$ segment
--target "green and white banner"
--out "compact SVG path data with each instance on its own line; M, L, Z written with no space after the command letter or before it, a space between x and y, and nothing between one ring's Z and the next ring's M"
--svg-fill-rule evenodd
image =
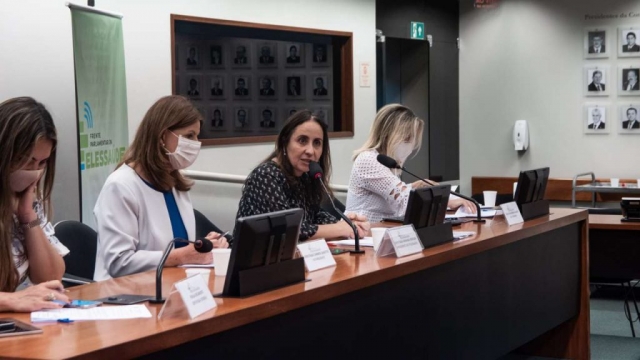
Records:
M81 201L81 221L95 229L95 222L93 211L97 198L106 179L113 171L120 160L128 144L128 128L125 65L122 22L122 16L78 5L67 4L71 8L75 70L76 98L79 137Z

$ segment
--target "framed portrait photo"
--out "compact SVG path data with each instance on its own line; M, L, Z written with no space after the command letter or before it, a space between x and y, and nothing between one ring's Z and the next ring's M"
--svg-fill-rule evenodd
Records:
M183 95L193 100L198 100L202 98L202 77L199 75L187 75L183 76L184 82L184 86L180 87L183 92Z
M208 92L209 98L217 100L221 100L225 98L226 92L225 85L225 76L221 75L215 75L209 77L209 88Z
M187 70L194 69L201 69L200 49L200 45L192 43L186 46L185 61Z
M209 46L209 59L208 64L210 69L224 69L226 64L225 57L225 51L224 47L222 43L210 43Z
M331 45L327 44L311 44L312 49L311 54L311 61L312 67L326 67L330 66L332 57L331 53L332 49Z
M264 100L276 100L278 97L277 76L273 75L262 75L258 77L258 90L257 88L259 99Z
M242 106L238 107L233 107L233 129L236 131L251 131L251 117L252 109L247 106Z
M276 132L279 130L276 128L277 116L277 109L274 107L268 106L258 107L258 123L260 131L267 131Z
M321 107L316 107L311 109L312 114L320 120L324 122L328 127L328 130L331 131L332 129L332 119L331 115L332 115L331 107L329 106L319 106Z
M640 103L634 103L626 104L622 103L618 105L619 110L618 133L623 134L633 134L640 135L640 118L637 116L640 111Z
M638 36L640 36L640 26L634 26L630 27L624 27L618 28L618 57L640 57L640 46L638 43Z
M331 89L330 76L328 73L318 73L310 75L310 91L313 100L330 100L332 95Z
M284 114L284 118L288 119L292 116L295 115L296 112L302 109L303 108L293 107L289 107L285 109L286 113Z
M257 59L256 63L258 68L275 68L278 66L277 57L277 45L273 42L258 42L256 45L256 53Z
M216 132L221 131L226 131L226 124L228 123L227 118L227 111L225 106L217 105L210 108L208 113L209 117L207 118L208 128L212 131Z
M588 28L584 30L584 57L587 59L593 59L608 58L610 53L610 47L607 42L608 34L608 30L601 28Z
M305 100L305 76L302 74L290 74L285 77L285 100Z
M618 68L619 76L619 96L635 96L640 95L640 87L639 80L640 68L640 64L636 65L626 66L621 66Z
M303 44L299 43L285 43L284 46L285 50L284 54L285 60L285 67L305 67L304 48Z
M238 75L233 77L233 98L236 100L250 100L252 95L251 88L251 75Z
M251 68L251 47L249 42L237 42L232 44L231 57L232 57L231 66L233 68Z
M584 68L584 82L583 87L585 96L609 96L611 88L609 81L609 67L605 65L599 65L595 66L589 65Z
M608 110L608 104L586 104L584 107L584 115L583 126L585 134L608 134L612 125L607 122Z
M178 44L175 44L174 53L174 68L175 70L179 70L180 55L179 46Z

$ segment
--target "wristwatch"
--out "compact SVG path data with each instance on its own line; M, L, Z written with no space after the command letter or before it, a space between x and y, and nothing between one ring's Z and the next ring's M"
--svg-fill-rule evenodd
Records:
M24 231L25 231L40 225L40 220L41 219L37 218L32 221L27 223L22 223L20 224L20 228Z

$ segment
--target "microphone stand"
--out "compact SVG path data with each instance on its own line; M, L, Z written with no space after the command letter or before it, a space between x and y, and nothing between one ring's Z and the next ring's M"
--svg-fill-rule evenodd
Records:
M321 178L318 178L319 182L320 182L334 209L345 222L350 225L354 232L355 248L354 250L349 250L350 254L362 254L366 252L360 249L358 229L353 223L347 216L337 209L324 183Z
M481 208L478 202L474 199L461 194L456 192L450 191L450 193L469 201L473 203L476 207L477 213L477 218L472 222L477 223L484 223L487 221L481 218ZM398 168L405 172L422 181L430 186L432 186L432 184L431 184L420 177L410 172L403 167L398 166Z
M188 242L188 240L177 238L169 242L157 267L156 274L156 296L154 299L150 299L149 302L155 304L160 304L164 303L166 299L162 298L162 277L164 265L171 251L175 245L175 241L184 242Z

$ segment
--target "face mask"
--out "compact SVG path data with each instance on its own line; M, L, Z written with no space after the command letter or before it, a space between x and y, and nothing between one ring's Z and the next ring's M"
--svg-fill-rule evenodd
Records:
M20 193L39 180L44 170L18 170L11 173L9 177L9 182L10 188L13 192Z
M394 152L394 156L397 161L401 164L404 164L405 160L407 159L414 149L414 144L410 142L409 143L405 142L404 142L396 146Z
M171 132L174 136L178 137L178 144L174 152L172 153L167 150L167 155L172 166L176 170L181 170L186 168L193 164L197 158L202 144L198 141L190 140Z

